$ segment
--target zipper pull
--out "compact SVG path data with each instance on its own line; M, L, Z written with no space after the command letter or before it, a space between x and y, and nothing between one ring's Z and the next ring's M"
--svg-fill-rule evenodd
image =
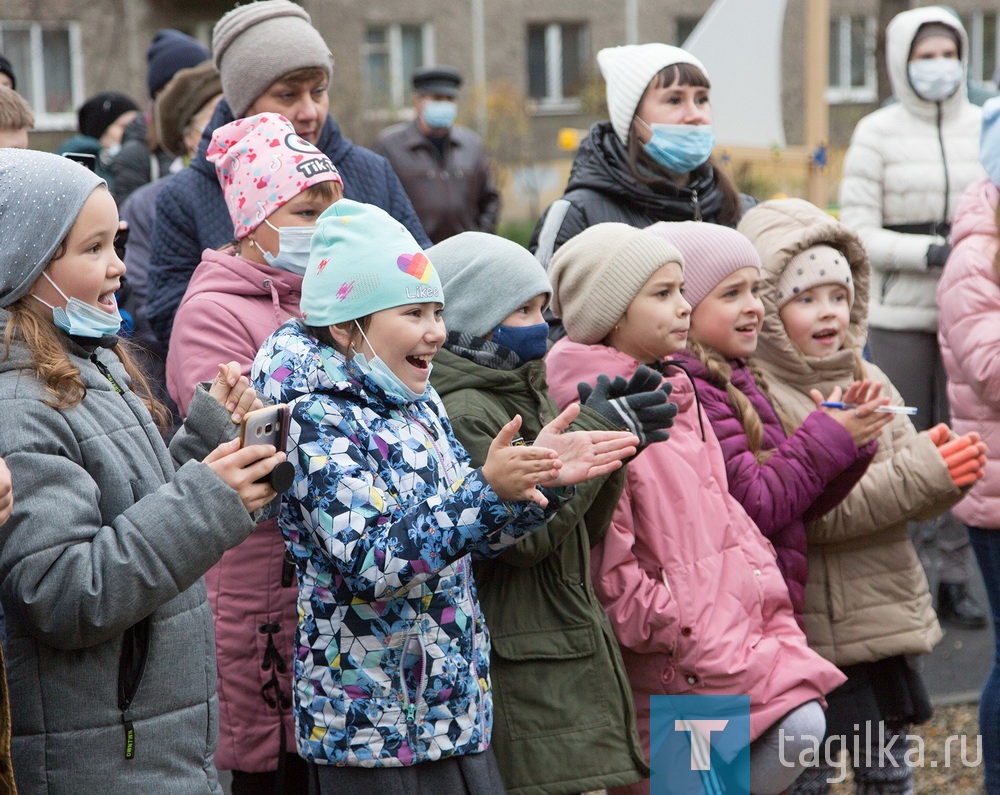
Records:
M111 384L115 392L121 396L124 396L124 391L122 388L116 381L108 368L97 358L96 353L92 353L90 357L91 361L95 364L101 373Z
M130 760L134 758L135 735L133 722L126 717L127 709L122 712L122 719L125 735L125 759Z
M406 706L406 719L409 724L415 723L415 719L416 707L413 703Z
M692 200L694 207L694 214L693 221L702 221L703 219L702 213L701 209L697 190L692 190Z

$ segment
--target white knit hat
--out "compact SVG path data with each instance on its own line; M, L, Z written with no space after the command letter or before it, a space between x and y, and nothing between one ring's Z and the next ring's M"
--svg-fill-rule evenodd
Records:
M627 144L630 126L640 101L652 78L665 67L682 63L690 64L701 70L708 79L708 74L703 64L694 56L681 48L661 43L649 43L640 45L626 45L602 49L597 54L597 60L606 84L606 97L613 129L622 143Z

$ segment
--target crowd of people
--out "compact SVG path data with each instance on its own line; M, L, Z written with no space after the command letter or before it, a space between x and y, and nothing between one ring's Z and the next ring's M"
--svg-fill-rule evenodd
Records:
M887 29L887 61L896 100L859 122L845 160L840 219L801 199L744 196L713 159L711 76L693 54L659 42L598 51L610 119L595 124L579 148L564 195L539 218L529 249L495 234L501 201L480 138L455 123L461 73L436 65L413 73L414 121L384 130L374 152L352 143L328 111L333 58L306 11L288 0L258 0L229 10L214 26L211 51L179 31L159 30L148 48L148 106L107 91L80 106L78 131L55 155L26 148L33 119L10 63L0 55L0 401L9 419L0 427L1 792L221 793L217 770L232 771L232 794L649 793L655 771L655 696L747 695L750 737L715 766L732 769L741 792L825 794L837 775L828 748L843 752L858 793L911 794L916 777L905 736L933 712L919 662L942 638L941 622L982 629L987 616L968 591L973 552L983 573L994 625L1000 617L1000 470L986 465L1000 447L1000 99L975 107L967 97L968 37L954 13L935 6L901 12ZM986 792L1000 794L1000 666L993 669L980 702ZM244 419L268 406L282 429L276 444L243 444Z

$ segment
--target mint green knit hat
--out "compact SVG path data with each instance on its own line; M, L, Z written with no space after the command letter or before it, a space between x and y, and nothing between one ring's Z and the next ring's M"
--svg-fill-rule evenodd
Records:
M382 310L414 303L444 303L444 295L439 276L427 257L405 226L378 207L346 199L339 199L320 216L312 241L309 262L302 284L300 308L304 320L311 326L329 326L363 317Z

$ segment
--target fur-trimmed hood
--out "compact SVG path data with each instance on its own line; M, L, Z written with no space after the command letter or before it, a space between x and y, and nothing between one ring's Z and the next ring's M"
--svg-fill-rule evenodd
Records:
M767 201L750 210L739 223L738 230L749 238L759 253L763 264L761 297L765 308L765 317L755 360L776 377L798 387L817 388L826 395L833 386L852 381L858 354L865 344L870 293L870 267L866 252L857 234L811 203L795 198ZM835 355L822 359L804 355L790 339L779 316L775 295L776 285L791 258L817 243L827 245L842 251L850 263L855 289L855 296L847 338L843 349Z

